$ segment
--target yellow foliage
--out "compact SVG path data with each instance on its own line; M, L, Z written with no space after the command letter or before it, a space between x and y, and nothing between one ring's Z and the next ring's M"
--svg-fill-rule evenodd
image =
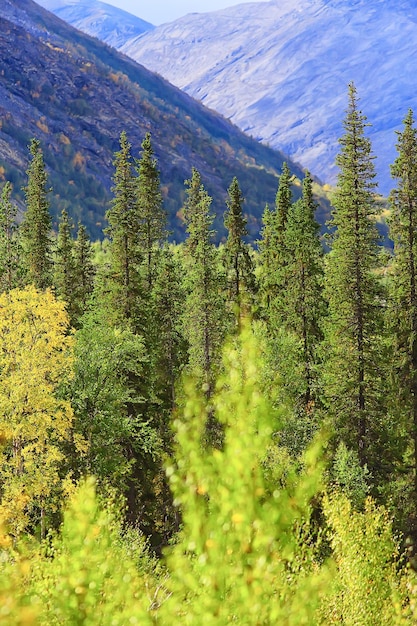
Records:
M57 397L57 388L72 376L72 357L73 338L68 332L68 317L63 304L57 301L50 291L39 292L32 285L22 290L16 289L0 295L0 432L4 433L7 441L0 452L0 478L3 488L3 496L0 506L0 516L8 523L12 534L18 534L24 530L33 507L51 510L55 508L56 494L60 491L62 479L59 472L63 456L61 444L70 439L73 414L69 401Z

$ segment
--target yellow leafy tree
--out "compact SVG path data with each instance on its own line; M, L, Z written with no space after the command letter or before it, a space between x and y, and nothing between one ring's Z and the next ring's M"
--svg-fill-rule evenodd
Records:
M72 432L73 411L69 402L59 397L59 388L72 374L72 357L73 338L68 332L68 318L63 303L57 301L50 291L40 292L33 285L22 290L18 289L0 295L0 436L0 487L1 491L0 516L13 536L17 536L23 531L40 525L41 537L45 534L48 515L54 511L65 487L65 480L62 476L63 444L75 438Z

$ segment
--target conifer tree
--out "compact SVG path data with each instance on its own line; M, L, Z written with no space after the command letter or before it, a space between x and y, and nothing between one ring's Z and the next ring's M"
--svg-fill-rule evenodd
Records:
M75 265L73 253L74 245L71 233L72 227L72 222L68 215L67 211L63 209L61 214L61 218L59 224L55 259L54 270L54 283L57 296L65 302L70 319L72 320L74 312L74 299L76 287L75 276Z
M187 344L181 331L181 318L185 296L182 275L182 268L177 257L169 247L165 246L158 254L150 301L150 318L152 322L149 326L149 342L152 347L150 351L150 368L154 382L155 391L159 399L160 408L170 411L174 408L176 395L176 386L180 373L186 362Z
M0 202L0 291L8 291L13 288L18 286L20 269L19 264L19 259L21 254L20 245L18 239L18 232L16 220L17 212L17 207L11 200L12 187L11 183L7 181L3 187Z
M285 247L285 231L292 200L292 175L286 162L284 162L276 196L275 207L273 211L266 207L263 218L264 227L261 234L263 239L259 242L261 257L261 282L262 300L267 320L275 328L281 324L279 314L282 299L285 295L285 288L283 270L287 262L287 255Z
M140 298L140 288L139 269L142 258L139 252L137 206L135 188L135 178L133 174L133 164L131 154L131 145L128 141L126 133L122 131L120 138L120 150L115 153L114 163L115 171L113 178L114 184L112 190L114 195L111 208L106 215L109 225L105 232L111 240L110 282L113 293L113 306L119 312L119 316L128 320L136 329L138 325L138 310Z
M374 220L381 210L375 199L375 172L370 141L365 135L366 119L358 107L357 93L354 85L350 83L348 110L344 121L345 135L340 139L341 149L336 161L340 169L330 225L333 231L331 239L331 251L327 258L326 291L329 304L329 315L325 326L326 336L326 360L325 391L329 412L333 417L338 438L342 439L349 448L356 451L362 468L367 465L375 477L386 469L385 465L388 461L387 450L383 448L385 429L382 401L381 342L382 317L381 312L381 290L375 271L378 265L378 234Z
M25 279L28 284L33 283L38 289L44 289L51 285L52 262L51 251L51 217L49 211L48 194L51 190L47 186L47 175L39 140L33 138L30 147L31 160L27 172L28 178L27 185L24 189L26 200L26 210L21 227L21 236L25 274Z
M391 296L391 323L395 341L395 371L397 375L395 379L395 398L399 415L407 413L406 427L411 437L413 452L413 472L414 498L417 503L417 132L413 113L410 109L404 120L403 132L399 132L397 146L398 156L391 168L392 175L397 181L397 186L390 195L392 214L390 225L390 235L394 242L394 257Z
M166 225L167 217L163 208L160 184L159 173L151 141L151 134L147 133L142 143L142 155L137 164L137 183L138 231L139 245L145 262L145 282L148 290L152 287L155 270L155 255L157 247L165 241L167 236Z
M278 240L278 244L280 245L284 243L284 233L292 201L292 197L291 186L293 177L286 162L283 163L282 173L279 180L279 184L276 196L275 206L276 218L276 229Z
M214 391L214 380L219 362L225 314L224 302L221 296L221 281L217 266L217 254L212 242L213 234L211 227L214 218L210 213L211 199L202 184L199 172L193 167L191 180L186 181L188 186L184 212L187 227L188 237L186 242L188 295L186 301L184 321L185 335L189 343L189 367L205 390L208 399Z
M252 262L248 246L243 239L248 234L246 226L247 221L243 214L243 196L236 176L228 189L228 198L226 202L228 209L224 217L224 224L228 232L228 236L224 249L224 257L228 294L228 303L235 313L239 329L242 315L251 303L251 298L255 291L255 280Z
M75 321L86 311L87 303L93 291L94 285L95 268L92 261L92 253L91 244L85 227L79 223L78 228L77 238L74 244L74 267L75 283L74 287L75 291Z
M299 343L299 357L302 370L299 401L306 411L317 398L317 378L318 348L322 338L321 324L325 309L323 295L323 250L319 237L319 225L315 219L316 204L313 198L311 177L308 171L303 181L303 191L302 198L292 205L288 215L284 241L284 246L288 252L287 263L284 268L285 296L282 301L282 316L284 325L289 332L293 333Z

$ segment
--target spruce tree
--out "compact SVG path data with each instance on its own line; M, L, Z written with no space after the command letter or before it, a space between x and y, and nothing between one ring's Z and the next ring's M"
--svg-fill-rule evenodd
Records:
M391 194L390 201L392 212L390 223L390 235L394 242L394 256L391 296L391 324L395 342L395 366L392 370L396 373L395 380L395 400L397 416L407 415L406 427L412 441L414 502L417 503L417 134L413 112L409 110L404 120L404 132L399 132L397 146L398 156L391 168L392 175L397 181L397 186Z
M329 412L334 421L336 437L357 453L361 467L367 466L375 476L387 470L388 455L383 442L385 431L382 383L381 339L382 319L382 302L380 285L374 270L378 267L378 235L375 220L381 209L375 198L375 171L370 141L365 135L366 119L358 107L357 93L354 85L350 83L348 108L344 124L345 134L340 140L341 149L336 161L340 169L331 222L331 251L327 258L326 291L329 304L329 314L325 327L326 336L325 393Z
M21 226L21 236L25 276L25 280L27 284L31 283L41 290L51 285L52 262L51 251L51 217L49 211L48 194L50 190L47 185L47 174L39 140L33 138L30 147L31 160L27 173L28 178L27 185L24 189L26 200L26 211Z
M54 284L57 296L66 303L67 311L71 321L74 315L74 299L76 287L75 276L75 266L73 253L74 245L71 232L73 225L71 220L68 215L67 211L63 208L59 224L54 267Z
M185 182L188 186L184 212L187 228L188 237L186 241L187 279L188 295L186 300L184 320L185 334L189 344L189 366L199 384L204 388L206 397L210 398L214 390L214 383L220 360L220 348L222 343L225 314L224 301L221 294L221 280L217 265L217 252L212 242L214 232L210 229L214 218L210 212L211 200L202 184L199 172L194 167L191 179Z
M138 229L137 206L131 149L131 145L128 141L126 133L122 131L120 138L120 150L115 153L114 164L115 169L112 190L114 195L111 208L106 215L109 225L105 232L109 236L111 243L111 253L109 282L112 293L113 306L119 317L128 320L133 329L137 329L139 323L138 314L140 299L140 284L139 269L142 258L139 250L138 237Z
M224 262L226 273L228 296L228 304L234 312L236 316L238 328L240 328L241 317L250 307L255 291L255 279L253 265L248 245L244 241L244 237L248 234L246 226L247 221L243 214L243 205L244 199L236 176L228 189L228 198L226 202L228 209L224 217L224 225L228 232L228 236L224 249Z
M158 254L150 300L150 318L153 322L149 324L150 366L155 392L159 400L159 413L161 408L170 411L174 408L176 396L176 387L180 373L186 362L187 344L181 331L181 318L183 311L185 295L182 277L182 269L177 255L174 254L170 247L166 246L158 252Z
M79 223L77 237L74 246L74 267L75 283L74 287L75 291L75 322L86 310L88 301L93 291L94 285L95 268L92 261L92 251L91 244L85 226Z
M159 173L151 141L151 134L147 133L142 143L142 155L137 164L137 170L138 174L136 191L137 195L138 221L137 225L139 244L145 264L145 289L149 290L152 286L155 270L155 254L157 249L167 238L166 224L167 217L163 207Z
M291 186L293 177L286 162L283 163L282 173L279 180L279 184L276 196L275 206L276 218L276 229L279 245L284 244L284 236L285 228L292 201L292 197Z
M19 262L21 254L20 246L18 238L18 232L16 219L17 213L17 205L11 201L12 185L7 180L3 187L0 202L0 291L8 291L13 288L18 286L19 282L20 267Z
M288 253L287 262L283 271L286 288L282 304L281 314L285 328L294 335L299 345L298 356L302 371L297 400L306 412L311 410L317 399L317 378L318 350L322 337L322 322L325 309L323 294L323 250L319 237L319 225L315 218L316 205L312 191L312 180L308 171L303 181L303 197L293 204L289 212L285 232L284 245Z
M287 262L287 254L285 246L285 231L292 200L292 175L286 162L284 162L276 196L275 207L273 211L266 207L263 218L264 227L261 233L262 238L259 243L261 268L261 296L265 316L270 327L275 329L281 325L280 312L282 299L285 298L285 284L283 270Z

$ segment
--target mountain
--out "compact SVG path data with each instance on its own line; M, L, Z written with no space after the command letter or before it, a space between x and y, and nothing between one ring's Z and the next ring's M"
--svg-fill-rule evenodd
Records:
M337 140L343 132L341 123L347 103L347 84L354 80L360 99L360 105L372 126L368 131L373 143L381 191L387 193L391 186L389 165L395 157L396 129L400 129L408 108L417 108L417 73L415 69L415 52L417 48L417 4L415 0L397 0L393 3L382 0L271 0L267 2L242 4L207 14L192 14L154 29L126 43L121 50L150 69L158 73L209 107L225 115L246 132L275 148L279 148L327 182L334 183L336 174L334 161L338 148Z
M154 28L153 25L127 12L97 0L40 0L39 4L76 28L103 41L116 48L121 47L126 41Z
M34 135L41 141L53 191L50 197L55 224L57 216L64 206L74 219L83 221L93 237L101 237L111 193L114 151L118 150L120 133L124 129L133 147L133 155L139 156L141 143L146 132L150 131L161 174L162 191L174 240L183 239L184 231L181 210L184 198L184 180L190 178L192 165L199 170L208 192L213 198L213 209L216 215L215 227L221 230L227 187L236 175L246 198L245 209L249 217L249 225L253 238L257 235L264 206L274 200L284 155L253 140L220 115L206 108L161 78L103 43L76 30L31 0L3 0L0 11L0 56L2 60L0 75L0 178L13 181L16 199L22 204L22 187L28 162L28 144ZM304 175L299 166L288 163L298 178Z

